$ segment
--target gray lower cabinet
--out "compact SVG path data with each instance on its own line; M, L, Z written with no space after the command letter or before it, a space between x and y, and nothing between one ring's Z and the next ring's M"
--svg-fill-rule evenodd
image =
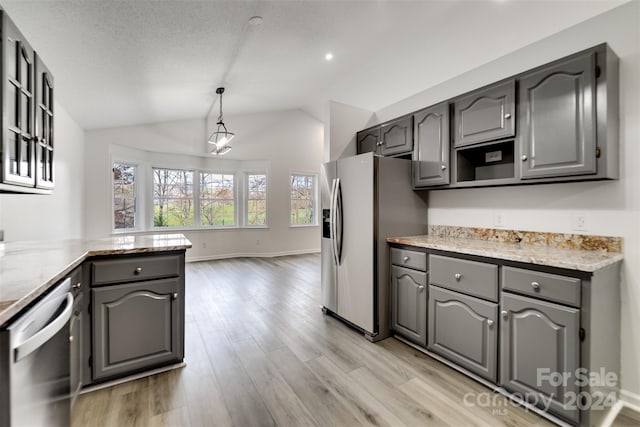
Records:
M580 344L579 339L580 311L573 308L517 295L513 295L503 292L501 302L501 334L500 371L501 385L511 392L519 393L529 398L530 403L537 403L539 407L549 406L549 411L577 423L579 416L575 399L579 392L576 382L575 374L580 365ZM567 383L550 381L542 374L569 375Z
M450 180L449 161L450 146L449 123L449 103L445 102L418 112L414 114L414 133L413 170L413 184L415 188L422 188L432 186L449 184Z
M422 346L426 346L427 330L427 273L422 271L416 271L408 268L392 265L391 268L391 276L392 328L394 332Z
M83 345L83 295L80 294L75 297L74 302L73 313L70 322L70 381L71 405L74 405L78 395L82 386Z
M498 322L498 304L489 302L433 286L429 286L428 320L428 349L445 357L451 361L493 382L497 382Z
M509 80L474 92L454 102L454 146L459 147L481 142L515 136L515 80Z
M521 174L522 179L589 174L596 174L596 60L594 51L524 76L520 79L520 108L522 112L520 116Z
M177 361L183 359L183 282L177 278L165 279L101 287L92 289L93 323L92 327L93 337L93 380L99 380L117 376L171 361Z
M382 125L380 129L380 147L379 154L386 156L405 154L411 154L413 147L413 135L412 116L407 116Z

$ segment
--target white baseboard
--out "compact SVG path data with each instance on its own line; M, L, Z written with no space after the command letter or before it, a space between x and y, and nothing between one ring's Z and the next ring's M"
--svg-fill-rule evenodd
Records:
M636 411L640 412L640 395L634 393L626 390L620 390L620 400L627 406Z
M268 258L292 255L298 255L316 253L320 253L320 249L306 249L302 250L288 251L265 253L244 253L224 254L210 255L195 257L187 257L185 262L197 262L213 260L247 257Z

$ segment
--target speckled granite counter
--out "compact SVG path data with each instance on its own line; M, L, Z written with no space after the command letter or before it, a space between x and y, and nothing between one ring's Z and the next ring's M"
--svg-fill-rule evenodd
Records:
M191 243L183 234L161 234L153 235L119 236L93 240L69 240L45 242L26 242L0 243L0 326L37 298L58 281L64 277L87 258L92 256L143 253L160 251L183 250L191 247Z
M546 266L589 272L594 272L622 260L622 253L590 250L569 249L523 243L509 243L467 238L441 237L426 235L419 236L397 237L388 238L387 242L452 252L527 263Z

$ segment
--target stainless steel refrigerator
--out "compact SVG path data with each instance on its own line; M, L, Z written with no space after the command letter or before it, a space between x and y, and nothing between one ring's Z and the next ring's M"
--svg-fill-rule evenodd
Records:
M322 270L321 274L323 310L339 318L362 331L369 340L376 341L389 336L389 250L385 238L395 236L425 234L427 222L426 192L413 192L412 187L410 160L375 156L371 152L323 164L321 179L322 229Z

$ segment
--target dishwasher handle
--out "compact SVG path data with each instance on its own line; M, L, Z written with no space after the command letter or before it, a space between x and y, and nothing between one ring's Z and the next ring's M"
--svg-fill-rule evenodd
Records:
M22 342L17 344L11 349L14 354L14 362L17 362L27 356L40 347L65 327L72 315L74 299L72 293L68 292L66 295L66 304L64 310L54 319L36 333Z

